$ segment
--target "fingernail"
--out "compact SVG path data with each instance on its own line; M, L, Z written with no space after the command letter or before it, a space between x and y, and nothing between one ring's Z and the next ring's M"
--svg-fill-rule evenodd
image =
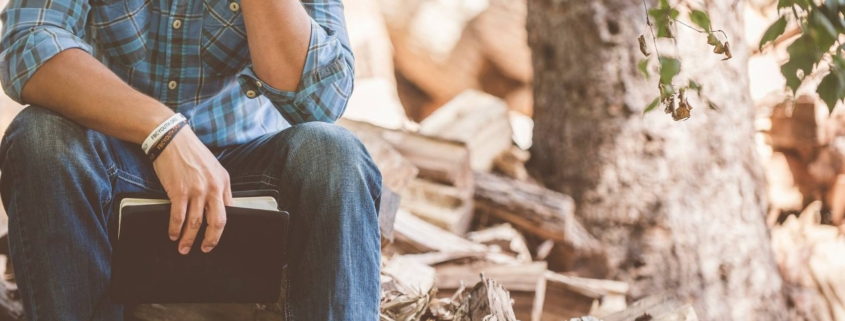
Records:
M179 238L177 237L179 236L171 235L168 237L172 240L170 241L175 241Z
M202 251L206 253L210 252L213 248L211 247L204 247L203 246Z
M182 247L179 252L184 255L184 254L188 254L189 250L189 247Z

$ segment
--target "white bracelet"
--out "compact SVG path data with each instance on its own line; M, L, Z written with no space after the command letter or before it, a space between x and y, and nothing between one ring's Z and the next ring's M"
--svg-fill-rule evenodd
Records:
M160 139L163 134L167 132L174 127L179 123L187 120L181 113L176 113L157 127L150 135L146 138L141 146L145 154L148 154L150 149L153 144Z

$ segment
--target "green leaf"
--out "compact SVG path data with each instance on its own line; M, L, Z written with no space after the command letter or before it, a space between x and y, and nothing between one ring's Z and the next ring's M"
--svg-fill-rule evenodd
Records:
M690 14L691 21L703 29L705 32L710 33L711 31L711 22L709 18L708 14L703 11L699 10L693 10Z
M715 34L711 33L710 33L707 38L707 41L709 45L713 46L722 45L721 41L717 38Z
M690 81L688 87L693 90L694 90L699 93L700 93L703 88L703 87L696 82L691 80Z
M649 112L656 108L659 103L660 99L661 98L655 98L646 108L643 113L644 114Z
M769 27L763 35L760 42L759 49L762 50L762 47L766 44L774 41L785 32L785 29L787 25L787 21L785 16L781 16L778 20Z
M672 58L666 58L662 57L659 58L660 64L660 82L664 84L671 85L671 82L674 77L679 74L681 68L681 64L679 60Z
M670 7L668 1L669 0L660 0L660 9L662 10L666 10L670 9Z
M805 76L810 74L814 66L822 56L817 52L813 39L809 35L804 34L786 49L791 59L781 67L781 71L786 80L786 84L794 93L800 85L803 80L797 76L797 71L801 70Z
M830 21L824 14L817 10L813 10L811 12L808 25L809 33L818 47L826 51L832 46L838 36L836 29Z
M832 111L845 92L845 82L843 82L840 74L841 73L834 69L822 80L818 87L817 92L819 96L825 103L830 111Z
M639 61L638 66L639 71L644 75L646 79L650 79L650 74L648 70L648 67L649 59L643 59Z

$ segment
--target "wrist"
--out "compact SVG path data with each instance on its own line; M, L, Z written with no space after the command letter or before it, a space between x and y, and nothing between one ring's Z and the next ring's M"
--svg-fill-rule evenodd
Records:
M171 144L178 133L188 126L187 122L183 120L179 120L175 125L171 127L158 138L155 143L150 146L148 151L145 151L150 160L151 161L155 161L161 154L167 146Z
M162 122L152 131L149 134L142 143L141 147L146 154L150 154L149 153L151 149L163 136L174 128L178 126L182 123L186 122L186 118L182 115L180 113L176 113Z

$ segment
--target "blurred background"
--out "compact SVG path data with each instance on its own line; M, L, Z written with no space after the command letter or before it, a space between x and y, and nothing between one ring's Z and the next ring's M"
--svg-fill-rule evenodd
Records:
M511 0L345 0L347 23L356 60L356 86L341 125L358 133L384 173L386 191L380 216L383 240L383 320L461 320L455 316L470 292L477 291L480 273L508 290L517 319L552 321L591 315L611 320L639 320L648 310L660 320L845 320L845 242L840 227L845 209L845 118L840 107L831 114L815 92L819 80L808 76L795 95L786 90L780 67L789 57L786 48L802 31L792 22L781 36L760 50L762 35L779 16L776 0L700 0L677 3L683 23L689 10L703 10L731 47L731 60L713 53L705 34L679 25L674 38L651 41L644 4L639 1ZM644 114L649 102L660 96L658 60L652 52L681 60L680 77L702 86L699 94L689 96L690 118L679 122L659 108ZM0 128L4 129L23 107L4 97L0 102ZM141 319L162 320L183 307L139 307ZM644 56L637 42L640 34L646 37L649 56ZM10 294L15 284L6 282Z

